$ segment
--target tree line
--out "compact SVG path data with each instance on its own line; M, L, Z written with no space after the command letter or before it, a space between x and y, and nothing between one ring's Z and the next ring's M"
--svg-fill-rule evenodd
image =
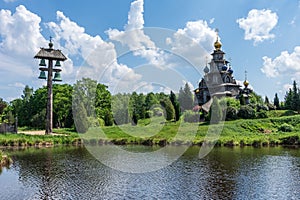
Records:
M53 124L55 128L77 128L79 132L85 132L89 126L110 126L114 124L125 124L130 123L135 126L140 119L151 118L149 117L164 115L167 120L178 121L183 111L192 109L193 103L193 95L189 86L185 84L184 88L180 88L179 94L175 94L172 90L169 94L151 92L146 94L134 92L121 94L121 93L112 95L107 86L89 78L84 78L77 81L74 85L64 84L53 84ZM13 124L17 118L19 127L26 127L38 129L45 128L46 105L47 97L47 87L45 86L34 90L26 85L20 98L18 98L8 103L4 101L0 97L0 123L3 122Z
M179 89L179 93L175 94L172 90L170 94L149 92L148 94L134 92L130 93L120 93L112 95L107 86L89 78L84 78L77 81L74 85L64 84L53 84L53 123L55 128L77 128L79 132L85 132L89 126L110 126L116 124L118 125L131 123L133 125L137 125L139 120L149 118L153 116L164 116L166 120L173 121L178 121L184 114L184 121L189 122L198 122L200 113L194 109L194 99L190 88L187 83ZM300 91L295 80L294 80L292 88L287 91L283 102L280 102L276 92L273 102L269 101L268 97L263 98L254 92L251 95L249 105L245 105L239 99L227 98L218 99L214 101L212 108L216 108L205 115L205 120L209 121L212 113L219 119L223 117L227 120L232 120L240 118L262 118L267 117L266 111L276 109L286 109L300 112ZM47 99L47 87L45 86L34 90L28 86L25 86L22 96L8 103L0 99L0 123L4 122L13 124L17 118L19 127L26 127L40 129L45 128L46 103ZM220 108L226 106L226 110L222 111Z

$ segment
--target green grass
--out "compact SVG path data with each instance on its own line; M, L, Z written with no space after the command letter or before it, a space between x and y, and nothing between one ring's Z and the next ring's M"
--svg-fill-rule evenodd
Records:
M78 134L74 133L67 135L56 136L52 135L33 135L17 134L13 134L7 133L5 134L0 134L0 146L49 146L61 144L71 144L77 141L79 137L78 138Z
M169 122L161 126L161 124L156 124L144 126L135 126L127 125L107 127L102 127L101 130L97 129L89 130L88 134L82 136L87 142L91 139L104 141L109 141L118 144L122 144L135 143L140 144L144 141L152 140L150 144L158 144L163 141L170 143L183 144L190 143L197 144L201 144L204 142L216 142L220 145L255 145L253 146L285 144L293 145L300 145L299 136L300 138L300 115L293 115L295 116L276 117L264 119L260 119L238 120L225 122L224 126L220 125L209 125L206 123L199 123ZM209 129L213 135L214 129L221 129L220 137L215 136L211 138L206 138ZM283 124L287 124L293 128L290 132L283 132L280 128ZM155 133L147 137L146 132ZM213 141L216 139L217 137L217 141ZM142 121L143 124L146 123Z
M300 115L285 116L288 111L272 111L271 115L280 117L272 117L264 119L260 119L238 120L225 122L223 127L223 124L211 125L204 123L171 122L167 122L162 118L156 118L140 120L137 126L133 126L129 124L118 126L96 128L90 128L88 132L84 134L78 134L72 129L56 129L55 132L61 134L60 136L46 135L3 134L0 134L0 146L31 146L69 144L81 144L82 140L84 144L93 144L112 143L121 145L126 144L158 145L173 144L191 144L198 145L204 143L212 143L216 142L219 145L252 145L256 146L269 145L300 145Z

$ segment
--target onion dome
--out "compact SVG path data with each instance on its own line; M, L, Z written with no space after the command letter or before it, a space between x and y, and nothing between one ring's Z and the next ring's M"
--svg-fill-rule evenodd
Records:
M52 49L53 45L52 41L52 37L50 37L49 48Z
M248 87L249 83L246 79L243 83L246 88Z
M204 72L207 73L209 72L209 68L207 66L204 68Z
M233 74L233 70L231 68L227 71L231 74Z
M217 40L214 44L215 50L220 50L222 46L222 44L218 41L218 37Z
M222 66L222 71L227 71L228 67L225 65Z

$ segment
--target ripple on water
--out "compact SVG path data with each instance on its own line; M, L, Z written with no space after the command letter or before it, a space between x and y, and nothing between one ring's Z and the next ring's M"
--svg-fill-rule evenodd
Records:
M174 163L166 168L153 172L138 174L125 173L114 170L105 166L94 158L83 148L72 148L37 150L14 152L14 163L9 170L4 169L0 177L0 199L250 199L297 199L300 195L300 166L300 153L293 151L274 148L270 149L236 148L232 149L226 148L216 148L206 157L202 159L197 158L199 147L191 147L188 152Z

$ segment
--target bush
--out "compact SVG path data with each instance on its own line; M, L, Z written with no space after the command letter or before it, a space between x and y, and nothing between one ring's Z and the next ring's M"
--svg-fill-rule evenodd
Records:
M267 112L265 111L261 111L257 113L256 118L268 118Z
M293 126L286 123L283 123L283 124L279 126L278 130L284 132L292 132L293 130Z
M236 108L229 106L228 108L227 106L226 113L226 120L233 120L237 119L237 115L238 111Z
M248 119L254 119L255 117L255 111L251 106L247 105L245 106L241 106L240 110L238 112L238 116L239 118Z
M192 123L195 122L199 122L200 116L199 112L194 112L190 110L186 110L188 111L185 111L183 116L184 118L184 122L188 122Z
M269 109L267 105L260 105L258 104L256 109L257 109L258 112L263 111L268 111Z

